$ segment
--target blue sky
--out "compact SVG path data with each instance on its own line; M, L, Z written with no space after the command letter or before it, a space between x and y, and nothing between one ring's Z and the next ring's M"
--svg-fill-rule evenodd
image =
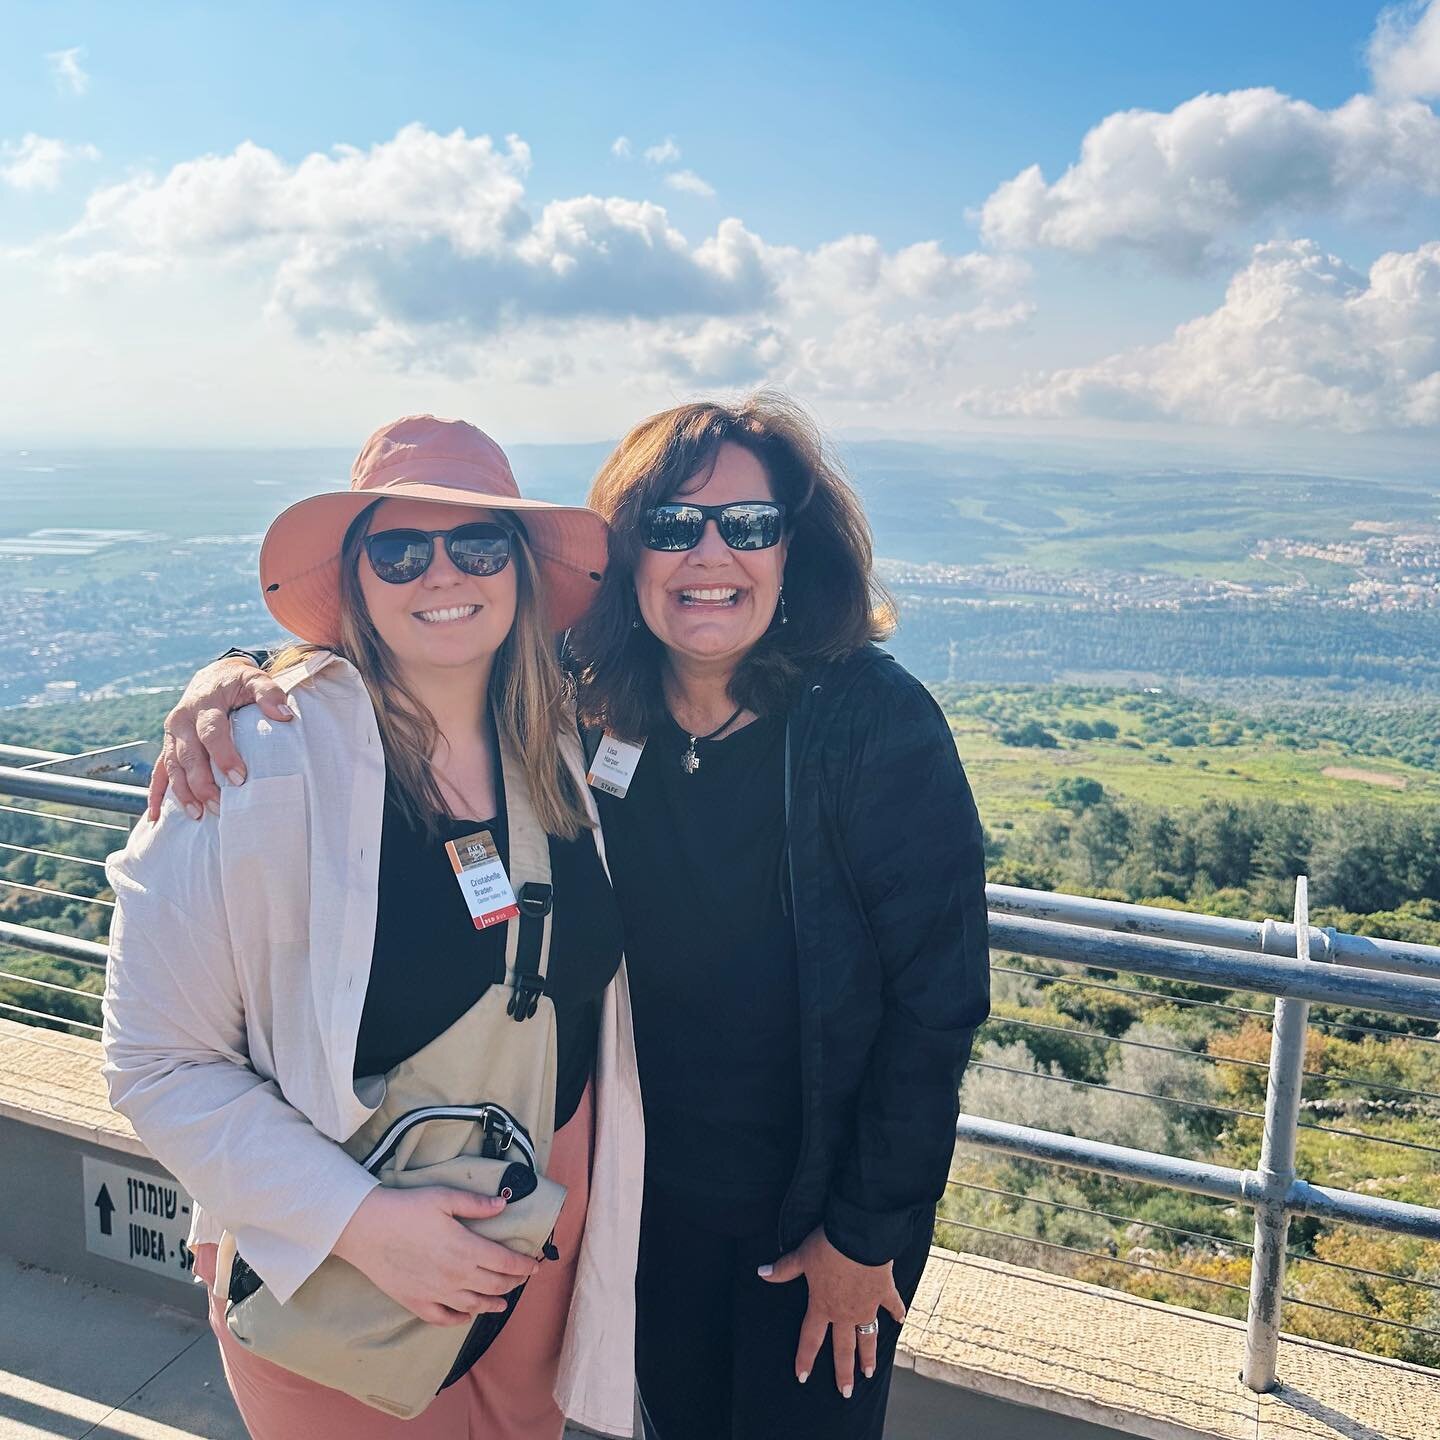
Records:
M395 411L420 408L468 414L513 439L597 439L677 397L767 382L785 384L839 429L1063 436L1286 449L1423 446L1440 423L1440 4L1123 4L594 4L88 5L20 1L0 21L0 324L8 338L0 358L0 443L348 443Z

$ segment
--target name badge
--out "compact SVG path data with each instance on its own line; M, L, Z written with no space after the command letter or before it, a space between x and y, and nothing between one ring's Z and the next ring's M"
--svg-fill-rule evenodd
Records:
M596 789L620 798L624 798L633 779L634 773L646 743L642 739L638 744L619 739L606 730L587 774L587 783Z
M482 929L516 918L520 912L514 893L490 831L482 830L470 836L448 841L445 847L475 927Z

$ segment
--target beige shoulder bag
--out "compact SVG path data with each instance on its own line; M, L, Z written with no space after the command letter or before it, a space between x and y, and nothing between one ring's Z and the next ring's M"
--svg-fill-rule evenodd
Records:
M522 914L506 922L506 976L448 1029L385 1076L384 1102L343 1147L387 1186L451 1186L490 1196L507 1192L508 1203L500 1216L467 1223L472 1230L529 1256L555 1258L551 1239L566 1189L545 1176L553 1139L557 1052L554 1008L544 991L551 937L551 882L548 836L536 820L524 767L502 738L500 749L508 819L510 879ZM472 1326L433 1326L421 1321L345 1261L329 1256L282 1307L238 1254L227 1231L218 1256L216 1292L229 1296L225 1322L236 1340L257 1355L399 1418L411 1418L423 1411L438 1391L467 1372L500 1331L523 1287L511 1292L505 1312L477 1316Z

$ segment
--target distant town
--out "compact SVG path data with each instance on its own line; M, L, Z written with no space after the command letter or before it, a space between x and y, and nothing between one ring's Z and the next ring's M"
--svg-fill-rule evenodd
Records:
M878 568L890 587L901 590L941 591L976 598L1061 598L1101 607L1176 610L1190 606L1262 601L1298 603L1330 608L1384 611L1430 609L1440 606L1440 532L1375 535L1353 541L1322 543L1282 537L1257 541L1250 558L1275 570L1275 579L1188 578L1174 574L1096 569L1071 572L1048 570L1024 563L966 565L881 561ZM1303 570L1288 562L1317 562L1336 567L1335 576L1318 577L1312 565Z

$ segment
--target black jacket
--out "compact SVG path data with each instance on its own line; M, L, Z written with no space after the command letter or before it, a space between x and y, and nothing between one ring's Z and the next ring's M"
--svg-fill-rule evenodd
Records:
M788 896L796 928L801 1014L803 1137L797 1167L780 1216L780 1243L789 1250L822 1221L831 1244L855 1261L876 1265L893 1259L932 1218L948 1177L958 1110L958 1089L975 1030L989 1014L989 965L982 834L978 814L946 720L928 690L887 654L871 646L811 677L791 709L787 728Z

